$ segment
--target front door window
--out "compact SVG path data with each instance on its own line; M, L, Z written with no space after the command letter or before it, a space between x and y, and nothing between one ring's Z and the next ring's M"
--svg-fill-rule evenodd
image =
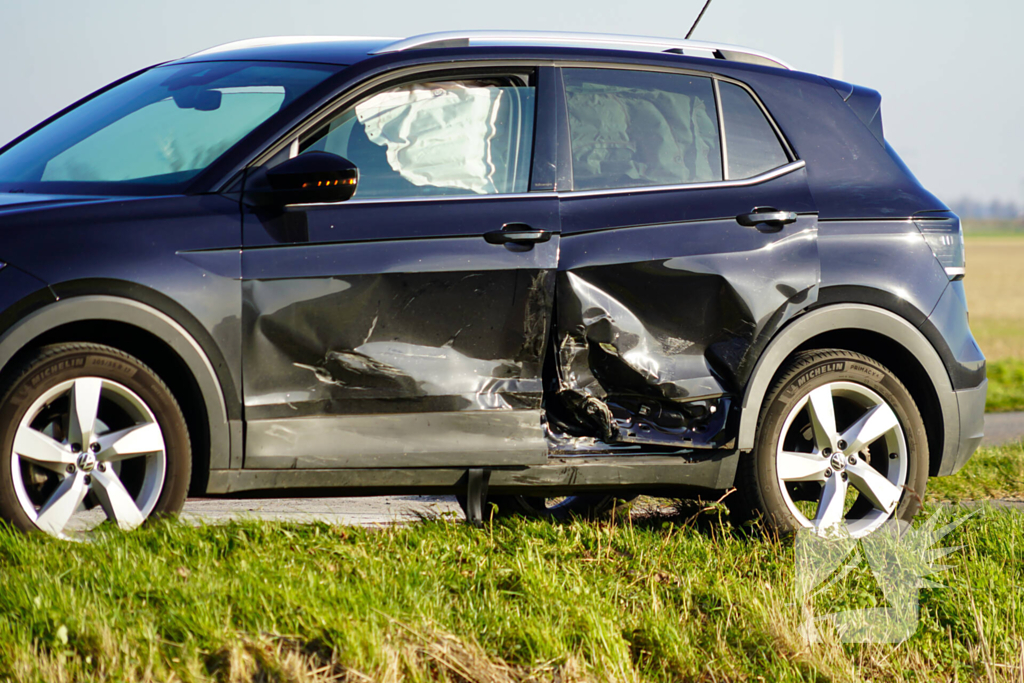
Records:
M529 181L529 160L533 140L534 88L513 77L436 80L399 85L370 96L325 124L300 143L299 152L324 151L340 155L355 163L361 172L356 198L409 197L440 195L482 195L526 192Z

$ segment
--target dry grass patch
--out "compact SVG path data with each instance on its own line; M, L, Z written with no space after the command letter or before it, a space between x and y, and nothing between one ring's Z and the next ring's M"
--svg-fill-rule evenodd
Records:
M1024 359L1024 236L1003 237L967 236L967 276L964 282L970 312L971 328L983 351L990 360L1006 358Z

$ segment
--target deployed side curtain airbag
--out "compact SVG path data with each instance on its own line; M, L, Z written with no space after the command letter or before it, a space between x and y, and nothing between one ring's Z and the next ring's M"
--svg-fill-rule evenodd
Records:
M356 106L356 114L370 141L385 148L390 167L414 185L465 189L481 195L501 191L496 186L496 165L492 150L494 141L498 137L506 91L496 87L477 87L459 82L413 84L393 89L374 96Z

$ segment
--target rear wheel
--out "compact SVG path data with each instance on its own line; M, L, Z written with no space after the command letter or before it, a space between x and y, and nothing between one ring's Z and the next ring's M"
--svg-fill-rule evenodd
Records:
M909 520L919 511L928 476L928 445L923 420L909 392L887 368L867 357L850 351L822 350L798 353L770 389L760 417L755 449L741 460L737 483L741 512L759 514L779 532L810 528L821 534L843 532L857 538L873 532L889 519Z
M7 382L0 409L0 517L23 530L40 530L57 537L72 538L108 520L127 530L135 528L152 516L180 511L188 489L191 459L189 435L181 410L167 386L140 360L110 347L77 343L44 347L31 356Z

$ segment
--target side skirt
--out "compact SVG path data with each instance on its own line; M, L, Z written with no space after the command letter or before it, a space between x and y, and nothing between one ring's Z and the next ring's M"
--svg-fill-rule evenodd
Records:
M679 494L679 489L722 490L732 487L739 455L737 451L725 452L715 451L697 459L687 456L614 456L550 458L545 465L490 468L489 492L549 496L592 491L609 491L617 489L634 489L652 493L662 491ZM208 494L223 494L260 491L284 497L302 494L329 497L411 494L451 494L464 493L468 468L378 468L262 470L214 470L210 472Z

